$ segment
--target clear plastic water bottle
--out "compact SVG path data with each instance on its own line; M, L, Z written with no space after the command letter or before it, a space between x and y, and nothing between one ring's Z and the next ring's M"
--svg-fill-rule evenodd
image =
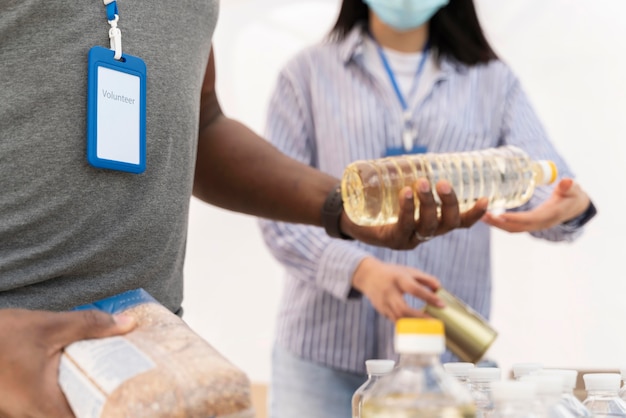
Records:
M521 381L527 381L535 383L536 387L535 409L538 416L548 418L576 418L576 415L561 402L561 397L563 382L560 376L535 373L521 377Z
M469 370L475 368L474 363L468 362L449 362L443 364L443 368L449 375L454 377L461 383L470 391L470 387L468 375Z
M501 369L497 367L477 367L468 371L468 375L470 386L470 390L476 406L476 418L490 418L493 412L494 407L491 392L491 384L501 380Z
M591 413L574 394L574 390L576 386L578 371L569 369L542 369L537 373L541 375L552 375L561 377L562 384L561 403L574 414L574 416L581 418L591 418L592 414Z
M491 383L491 394L494 406L491 418L538 418L535 408L536 386L533 382L527 382L516 380L502 380Z
M365 361L368 378L354 393L352 399L352 414L353 418L361 418L361 409L363 397L379 378L390 373L395 365L395 361L386 359L371 359Z
M512 365L513 372L513 376L515 380L520 380L524 376L535 373L544 368L541 363L531 362L526 362L524 363L516 363Z
M622 367L621 369L620 367L620 372L622 383L622 385L619 391L619 395L622 400L626 401L626 367Z
M620 389L621 377L619 373L589 373L583 375L587 397L582 403L596 418L611 418L626 417L626 402L621 399L618 394Z
M475 408L469 391L459 382L445 371L440 362L439 357L445 350L444 327L440 320L428 318L403 318L396 322L395 349L399 356L398 364L392 372L378 380L363 397L362 418L470 418L475 416Z
M479 198L488 197L490 209L506 209L520 206L530 199L536 186L553 183L557 176L556 165L550 161L532 161L524 151L512 145L481 150L455 153L436 153L416 154L353 162L345 169L342 180L342 197L346 213L355 224L370 226L396 223L399 211L398 200L399 192L403 187L412 185L418 178L428 178L433 188L439 180L446 179L452 186L458 199L461 212L471 208ZM419 208L416 208L415 219L419 217Z

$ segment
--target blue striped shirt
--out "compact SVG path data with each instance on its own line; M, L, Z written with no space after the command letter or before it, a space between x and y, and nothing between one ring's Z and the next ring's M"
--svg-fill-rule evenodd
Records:
M330 238L321 228L260 220L264 239L271 252L285 267L285 283L276 328L276 343L302 358L338 369L363 373L365 360L372 358L394 358L393 342L394 324L374 310L367 298L348 298L354 271L365 256L373 256L390 263L413 266L437 277L445 288L462 299L485 317L489 318L491 290L490 227L480 222L468 229L453 231L408 251L398 251ZM340 178L347 164L356 160L381 158L388 147L401 147L404 123L400 103L390 83L380 76L382 67L372 68L378 61L372 58L372 50L361 30L356 28L341 42L324 42L308 48L296 55L281 72L270 103L266 136L277 148L296 159ZM439 62L429 59L429 69L421 81L417 102L412 106L418 144L426 147L429 152L448 152L472 150L511 144L526 150L533 159L550 159L556 163L561 177L573 175L548 139L518 80L507 66L499 61L469 67L443 57ZM532 234L551 241L572 240L580 234L580 230L559 226ZM551 187L540 187L523 209L535 206L550 195ZM422 301L407 296L408 303L417 309L423 306ZM450 361L454 358L447 352L441 360Z

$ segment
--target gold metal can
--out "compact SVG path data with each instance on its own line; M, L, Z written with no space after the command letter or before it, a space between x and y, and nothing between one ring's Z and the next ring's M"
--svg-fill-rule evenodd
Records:
M475 363L480 360L497 337L497 333L484 318L461 300L441 287L436 293L445 304L445 308L438 308L431 305L426 305L425 312L431 316L440 320L444 323L446 342L448 349L456 355L463 361L468 362Z

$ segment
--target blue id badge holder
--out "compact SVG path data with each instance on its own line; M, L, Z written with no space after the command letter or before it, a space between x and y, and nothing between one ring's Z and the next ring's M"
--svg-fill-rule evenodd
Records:
M104 1L107 6L107 13L111 27L109 34L111 45L110 49L98 46L91 47L88 55L87 156L88 162L94 167L128 172L138 174L144 172L146 167L146 65L142 59L121 52L121 34L117 26L118 17L116 1Z
M422 154L427 152L427 146L413 145L412 149L406 149L403 147L387 147L385 151L384 157L392 157L404 155L415 154Z

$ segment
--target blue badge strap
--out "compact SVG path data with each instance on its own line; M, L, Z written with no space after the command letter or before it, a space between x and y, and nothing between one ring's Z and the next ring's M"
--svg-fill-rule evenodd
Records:
M120 60L122 56L121 30L117 26L119 18L119 13L116 0L102 0L106 8L107 18L108 22L112 27L109 29L110 47L111 50L115 51L114 57L116 60Z
M134 290L128 291L117 295L88 304L79 306L71 309L77 311L96 309L111 314L116 314L136 306L147 303L159 303L147 292L141 288Z
M115 15L119 15L117 6L117 2L114 0L103 0L104 3L106 8L107 16L107 20L111 21L115 19Z
M408 111L408 105L400 89L395 76L381 46L377 42L376 44L379 55L397 96L404 111ZM413 85L409 94L409 98L412 96L417 86L426 61L429 48L429 42L427 42L424 48L423 53L417 68Z

